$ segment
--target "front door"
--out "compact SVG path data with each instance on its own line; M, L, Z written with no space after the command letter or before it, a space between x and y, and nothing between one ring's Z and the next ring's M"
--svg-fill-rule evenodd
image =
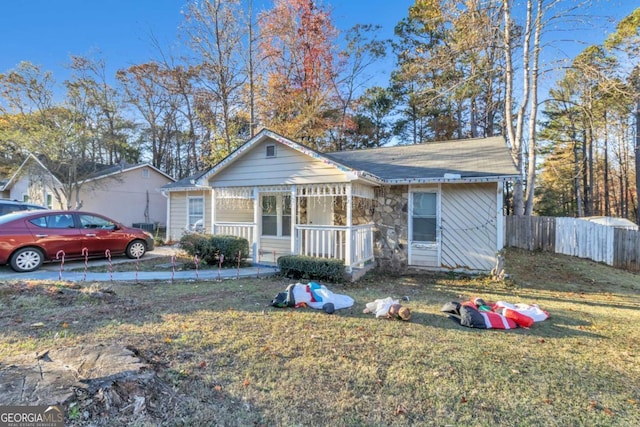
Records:
M441 237L439 214L439 193L432 191L416 191L410 193L409 216L409 265L427 267L440 267L440 243Z
M261 195L261 217L259 243L259 248L265 256L265 260L270 259L272 255L274 263L279 255L286 255L291 253L292 215L291 204L291 197L290 193L266 193Z

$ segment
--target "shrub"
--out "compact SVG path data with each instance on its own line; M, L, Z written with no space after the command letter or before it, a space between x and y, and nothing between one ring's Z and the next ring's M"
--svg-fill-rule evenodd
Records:
M334 282L339 282L343 280L345 271L343 262L341 260L320 258L294 255L282 256L277 261L281 274L286 277L294 279L310 279Z
M224 261L223 265L237 265L240 256L240 261L249 256L249 245L247 239L235 236L225 235L214 235L210 237L211 246L215 248L217 253L224 255Z
M209 247L208 236L201 234L184 234L181 238L178 246L191 256L199 255L198 256L204 263L209 263L208 256L213 256L213 260L215 259L215 252L212 253Z
M219 263L220 255L224 256L223 266L232 266L237 264L239 260L239 256L243 258L247 257L249 253L249 245L246 239L234 236L220 235L186 234L180 239L179 246L191 256L198 255L199 259L203 262L210 265L216 265Z

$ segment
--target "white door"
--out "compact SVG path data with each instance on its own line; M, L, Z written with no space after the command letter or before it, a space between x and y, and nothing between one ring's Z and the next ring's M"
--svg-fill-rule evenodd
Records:
M439 198L437 192L430 191L416 192L410 193L409 226L409 265L415 266L432 267L440 267L440 241Z

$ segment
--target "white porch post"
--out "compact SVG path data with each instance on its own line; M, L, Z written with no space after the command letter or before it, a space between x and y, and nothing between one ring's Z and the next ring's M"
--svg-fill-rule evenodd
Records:
M347 215L346 222L347 230L346 228L345 247L345 264L349 272L351 271L352 257L352 221L353 223L352 214L353 205L352 194L352 184L350 183L346 185L347 205L346 213Z
M296 185L292 185L290 190L291 218L291 252L294 256L298 254L298 246L296 230L297 218L297 189Z
M253 240L252 244L253 246L253 262L256 263L258 259L258 251L260 250L259 246L260 224L261 214L260 197L257 185L253 190L254 194L254 201L253 205L254 213L254 219Z
M162 193L166 198L166 210L167 214L166 221L166 228L165 237L166 241L172 241L173 239L172 232L173 234L173 228L171 222L172 219L171 214L171 191Z
M211 220L210 227L211 233L212 235L216 234L215 224L216 208L216 192L215 188L211 188Z
M496 234L497 232L496 241L496 249L499 253L504 247L504 240L505 236L504 221L503 212L504 198L503 193L504 189L504 185L503 181L498 181L497 185L496 212Z

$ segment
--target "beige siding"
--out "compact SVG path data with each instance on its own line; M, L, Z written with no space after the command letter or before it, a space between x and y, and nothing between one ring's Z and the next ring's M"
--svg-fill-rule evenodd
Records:
M167 230L167 240L171 242L176 242L181 238L187 225L188 219L188 208L187 199L190 197L204 197L204 226L207 233L211 231L212 210L211 205L211 190L198 190L196 191L175 191L168 193L170 198L169 209L169 222Z
M273 262L273 251L276 250L276 258L285 255L291 255L291 240L288 238L283 238L261 237L260 240L260 247L263 252L263 256L261 257L261 261L266 262Z
M187 222L187 213L186 192L170 192L169 195L170 199L169 208L169 222L167 232L167 240L173 242L179 240L182 235Z
M481 184L449 185L443 183L441 197L442 238L441 261L443 267L476 270L489 270L494 268L497 244L497 183L492 183Z
M128 226L134 223L156 223L160 225L166 225L167 216L166 199L158 189L169 182L167 177L150 168L138 167L120 174L88 182L81 187L80 196L82 203L82 210L100 213L112 218ZM148 169L148 177L143 176L143 169ZM145 212L148 207L148 219L145 218ZM75 195L70 200L75 201Z
M240 158L230 166L220 172L210 184L214 187L226 187L266 185L302 184L340 182L347 182L346 174L326 162L315 159L279 143L275 143L276 147L276 158L265 158L266 146L272 142L265 141L251 148L249 152Z
M254 223L254 216L253 205L244 204L234 207L226 207L222 206L216 207L215 216L215 222L243 222Z

